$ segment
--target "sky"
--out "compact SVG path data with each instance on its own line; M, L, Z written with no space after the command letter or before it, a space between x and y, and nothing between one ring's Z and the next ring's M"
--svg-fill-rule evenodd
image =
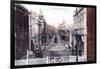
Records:
M43 5L39 5L25 4L20 4L30 11L37 12L35 13L39 14L40 10L41 9L45 19L47 23L47 24L52 25L56 27L60 26L58 25L60 24L64 21L65 21L65 25L66 27L69 26L73 24L73 18L75 7L69 7L55 6L51 6L45 5L47 6Z

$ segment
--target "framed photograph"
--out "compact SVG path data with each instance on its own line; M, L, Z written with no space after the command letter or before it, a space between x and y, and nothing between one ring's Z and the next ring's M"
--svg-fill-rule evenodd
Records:
M27 1L11 1L11 68L21 68L34 67L51 66L68 65L81 64L96 63L96 6L92 5L86 5L74 4L56 3L41 2Z

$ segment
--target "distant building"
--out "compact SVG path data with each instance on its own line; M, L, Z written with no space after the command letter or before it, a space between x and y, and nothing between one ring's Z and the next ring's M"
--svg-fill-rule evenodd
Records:
M22 57L26 55L27 50L29 46L29 30L28 17L28 13L29 13L27 9L20 5L16 4L15 7L15 59L18 60L16 59L21 59Z
M70 27L69 26L63 18L63 20L61 24L59 24L59 28L58 26L59 30L66 30Z
M59 29L59 33L61 36L65 36L65 40L66 40L68 44L69 40L69 33L70 35L69 28L69 24L66 23L68 22L65 22L64 18L61 24L59 24L58 31ZM61 31L63 32L60 32Z

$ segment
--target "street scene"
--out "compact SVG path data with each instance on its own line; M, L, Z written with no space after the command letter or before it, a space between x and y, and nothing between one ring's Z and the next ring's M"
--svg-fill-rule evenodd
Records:
M79 7L69 7L52 6L38 5L30 4L32 5L26 4L18 4L16 3L14 8L15 14L15 51L15 64L16 66L23 65L29 65L44 64L61 63L76 62L80 62L87 61L87 10L88 12L87 8Z

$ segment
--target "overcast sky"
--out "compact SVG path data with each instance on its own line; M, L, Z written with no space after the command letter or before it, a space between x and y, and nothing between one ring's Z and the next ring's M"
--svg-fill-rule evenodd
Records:
M37 13L38 15L40 11L40 9L41 9L43 13L44 17L46 20L47 24L52 25L56 27L59 27L57 26L63 22L63 20L65 20L66 26L68 26L72 24L73 24L73 16L75 8L76 7L68 7L54 6L49 6L45 5L47 6L43 5L34 5L30 4L32 5L28 4L20 4L30 11L33 11Z

